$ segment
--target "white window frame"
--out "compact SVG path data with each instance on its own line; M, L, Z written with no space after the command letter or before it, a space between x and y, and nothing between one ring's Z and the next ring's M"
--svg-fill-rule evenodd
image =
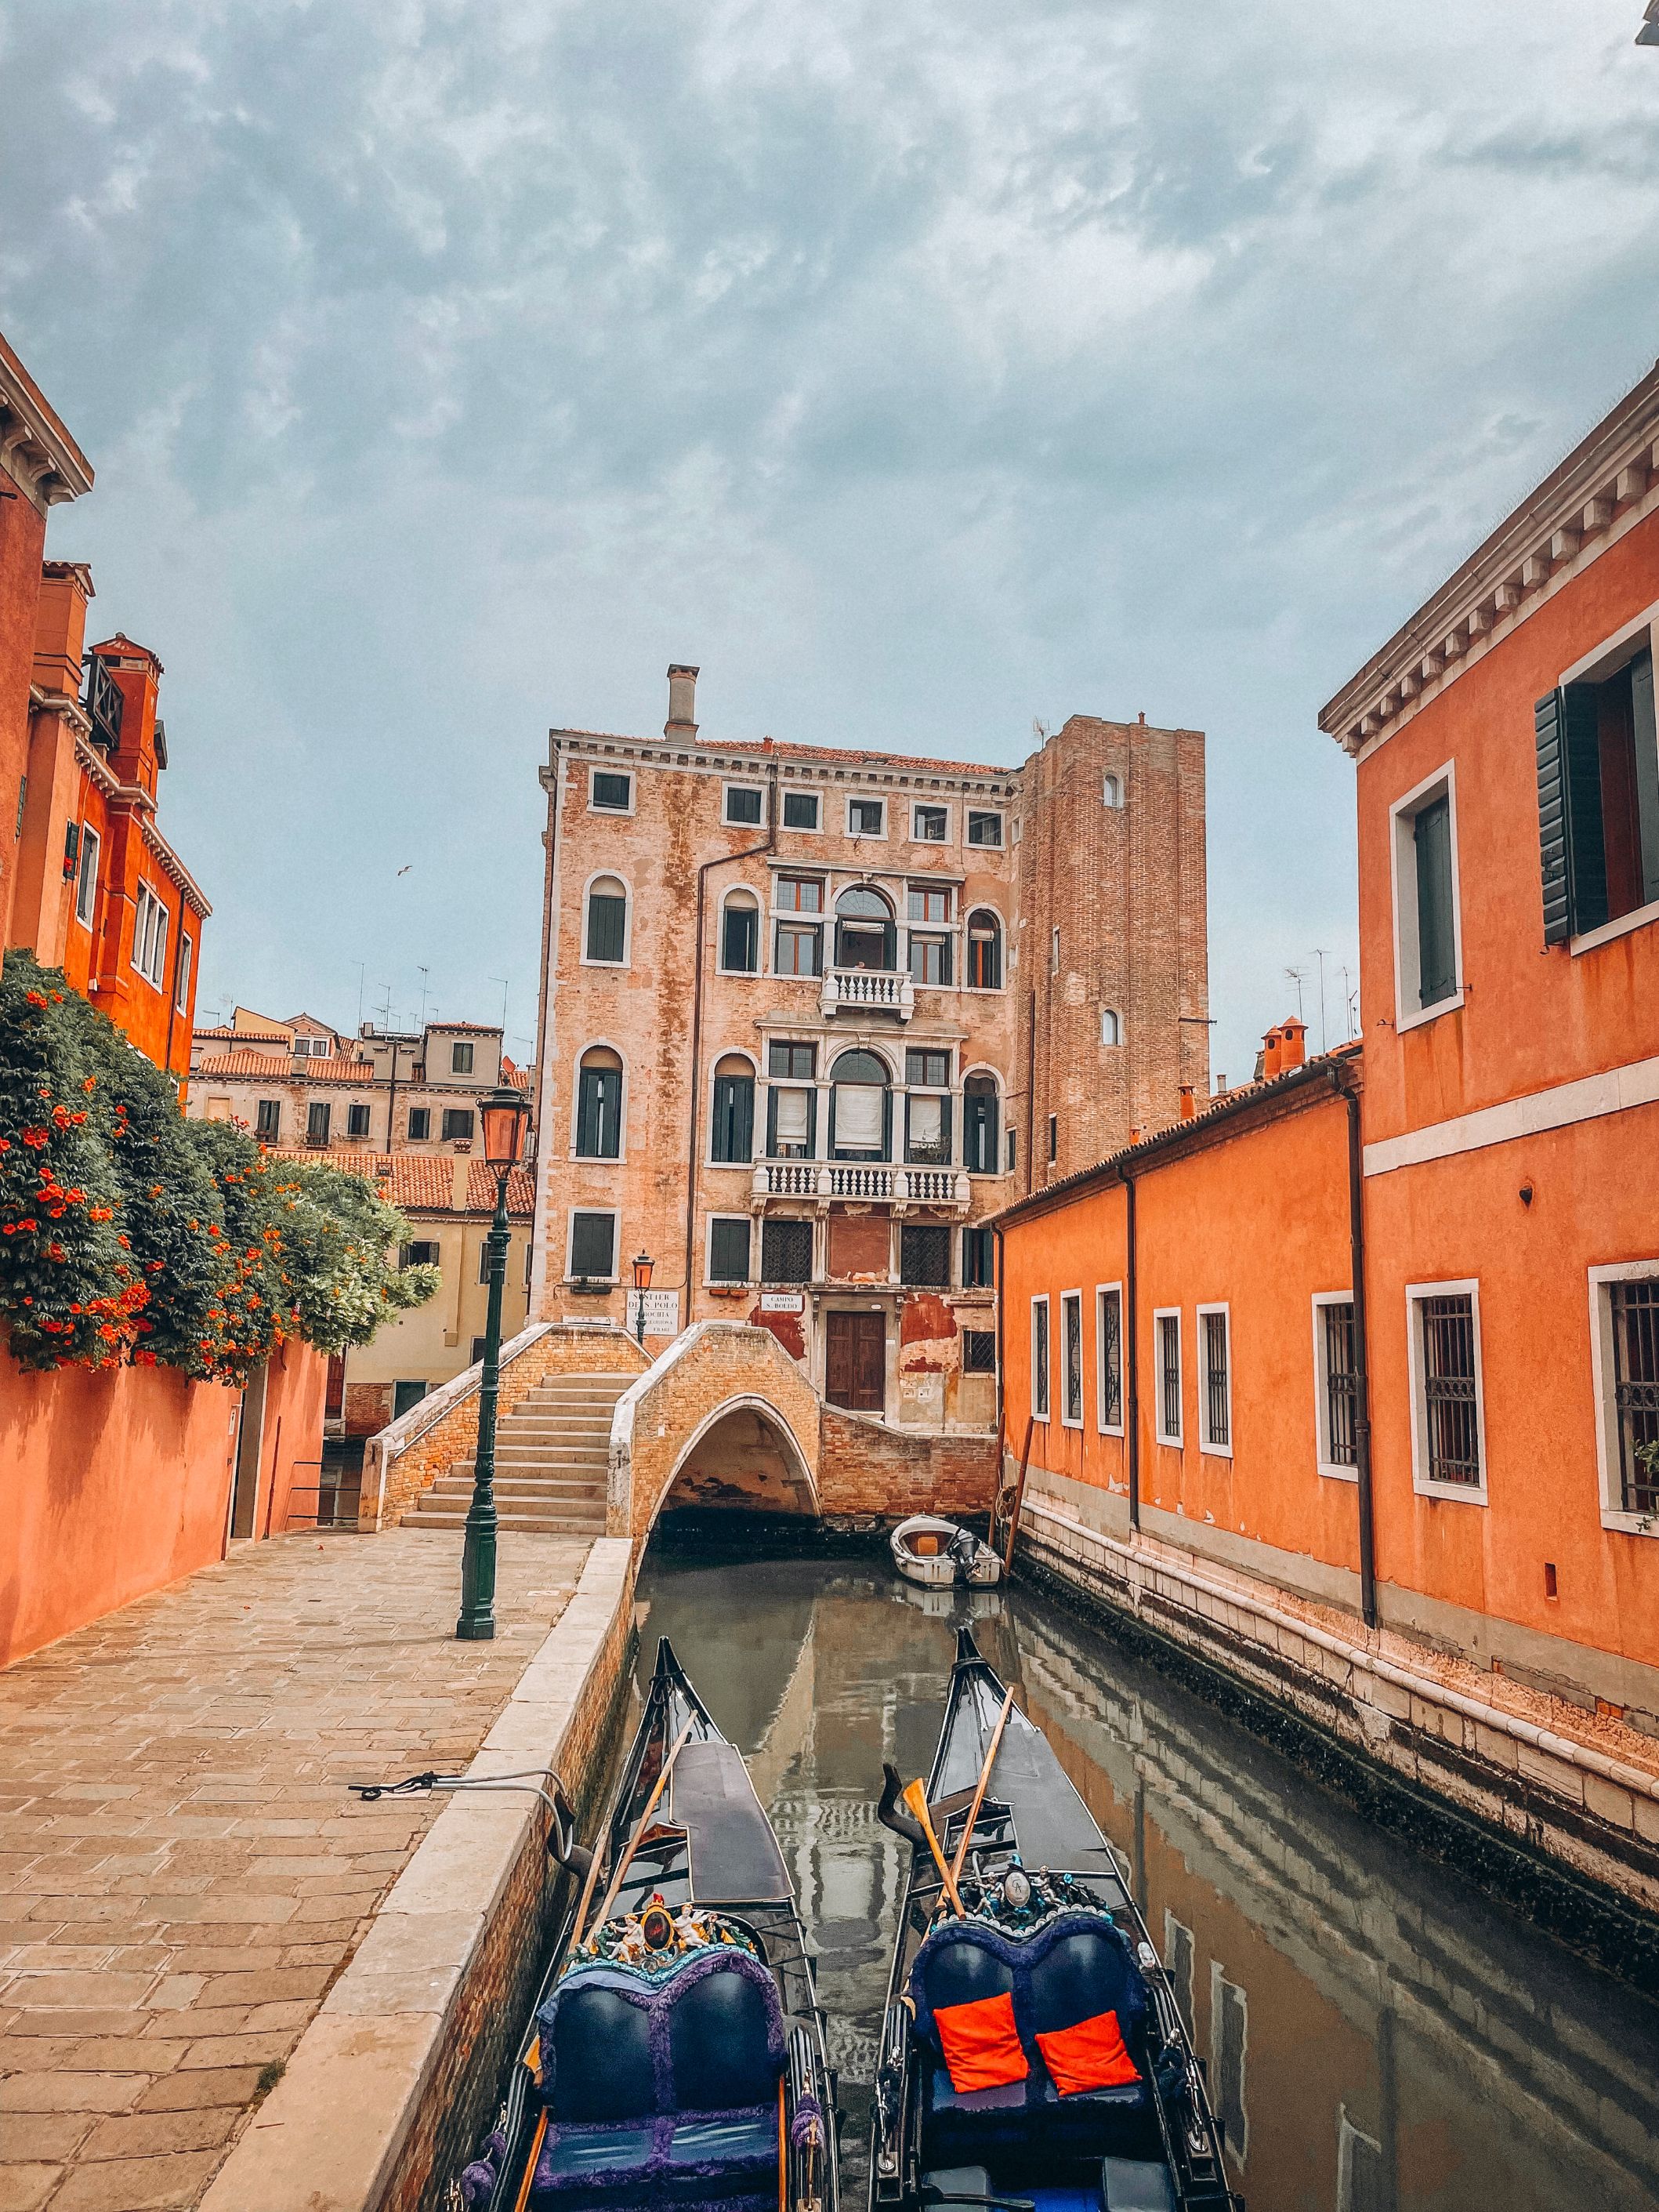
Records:
M180 927L175 983L175 1009L181 1014L188 1013L195 940Z
M90 823L83 821L82 826L75 912L76 921L90 931L95 919L100 866L101 856L101 836Z
M757 1054L744 1047L721 1046L709 1054L701 1092L705 1103L702 1167L715 1174L747 1174L769 1158L764 1150L766 1101L769 1079L763 1076ZM750 1161L717 1161L713 1155L714 1091L716 1072L723 1061L735 1058L747 1063L753 1088ZM805 1090L815 1087L798 1081L793 1087ZM805 1166L805 1161L791 1164ZM732 971L741 975L747 971Z
M808 836L821 834L823 823L823 795L817 789L796 787L785 787L781 794L778 830L787 834ZM815 809L816 818L811 826L787 823L784 819L787 800L797 798L811 799Z
M1103 806L1111 811L1121 811L1126 804L1127 785L1125 777L1118 772L1108 771L1103 774L1102 787Z
M1352 2120L1346 2104L1339 2104L1336 2212L1352 2212L1354 2198L1354 2151L1357 2145L1363 2144L1380 2160L1382 2155L1381 2142Z
M622 1247L620 1234L620 1208L595 1205L573 1205L568 1209L565 1253L564 1280L569 1284L580 1279L608 1282L614 1286L619 1280L619 1256ZM579 1278L573 1272L572 1261L575 1218L580 1215L609 1215L613 1224L613 1268L611 1275Z
M140 878L136 898L131 963L134 972L159 993L165 988L167 944L170 930L170 915L164 902L149 882Z
M1153 1382L1154 1439L1158 1444L1178 1449L1184 1449L1184 1347L1181 1308L1156 1308L1152 1310L1154 1366ZM1182 1430L1171 1435L1164 1429L1164 1372L1161 1323L1167 1319L1175 1321L1176 1329L1177 1410L1182 1424Z
M1233 1346L1231 1341L1230 1304L1222 1302L1196 1305L1195 1346L1198 1368L1199 1444L1201 1454L1231 1460L1234 1455ZM1207 1332L1203 1325L1207 1316L1219 1314L1224 1320L1226 1362L1226 1412L1228 1436L1226 1443L1218 1443L1211 1434L1207 1355Z
M591 813L618 818L631 818L636 811L637 780L634 771L608 765L601 761L589 763L587 811ZM594 779L600 775L623 776L628 783L629 793L627 806L622 808L598 805L594 796Z
M854 839L876 838L884 840L888 833L889 813L887 799L883 794L848 794L846 804L846 835ZM880 809L880 827L874 830L854 828L853 809L855 805L874 805Z
M1240 2051L1240 2113L1243 2120L1242 2140L1235 2144L1229 2130L1226 2144L1241 2169L1247 2163L1249 2126L1248 2100L1249 2027L1248 1992L1242 1983L1233 1981L1219 1961L1211 1960L1211 2061L1208 2079L1212 2102L1219 2114L1222 2098L1224 1984L1239 1997L1244 2032Z
M746 1213L727 1212L710 1212L706 1218L704 1245L704 1288L722 1288L749 1287L757 1279L753 1273L757 1255L756 1224L757 1218ZM714 1279L712 1274L712 1231L716 1221L741 1223L749 1229L749 1271L739 1285L735 1279Z
M947 848L952 843L952 809L947 801L930 799L919 799L911 802L910 832L909 842L936 848ZM944 836L938 839L922 837L916 830L916 815L924 807L943 812L945 824Z
M1393 944L1395 1032L1404 1033L1460 1009L1464 1005L1465 974L1461 906L1460 845L1455 761L1449 759L1390 805L1389 812L1391 881L1394 913ZM1453 993L1428 1008L1414 1004L1420 989L1414 823L1418 812L1443 792L1448 795L1451 866L1453 942L1456 988Z
M578 914L579 964L616 975L631 969L632 939L635 912L635 898L630 881L612 866L594 870L583 884ZM586 954L588 902L595 884L608 879L622 884L625 905L623 958L618 962L593 960Z
M767 920L766 907L761 894L749 885L738 883L726 890L721 896L717 920L716 974L752 980L768 973ZM725 922L727 908L735 902L741 903L747 900L756 916L757 947L757 964L751 969L731 969L725 964Z
M766 788L765 784L738 779L722 781L721 825L746 831L765 828ZM730 810L732 793L740 792L756 796L760 800L760 814L754 822L732 818Z
M604 1170L622 1165L626 1161L630 1094L630 1070L628 1054L611 1038L601 1036L586 1039L578 1049L571 1078L568 1158L586 1170ZM612 1051L622 1063L618 1110L619 1122L619 1150L613 1158L577 1153L574 1142L579 1130L582 1068L588 1054L597 1050Z
M1407 1285L1406 1297L1413 1491L1418 1494L1485 1507L1488 1502L1489 1461L1484 1407L1484 1375L1479 1279L1460 1279ZM1466 1294L1470 1297L1475 1372L1475 1404L1477 1437L1481 1474L1478 1486L1428 1480L1428 1439L1419 1304L1430 1296Z
M1323 1310L1327 1307L1355 1304L1352 1290L1312 1294L1313 1369L1316 1395L1316 1442L1317 1474L1328 1479L1357 1484L1358 1469L1332 1462L1329 1456L1329 1419L1326 1344Z
M1115 1050L1121 1048L1123 1040L1123 1026L1121 1016L1116 1008L1103 1005L1099 1011L1100 1030L1100 1047L1103 1049ZM1109 1018L1116 1034L1109 1040L1104 1034L1105 1025Z
M1659 665L1659 601L1656 603L1580 659L1556 679L1561 688L1573 683L1604 681L1619 672L1641 649L1640 640L1645 636ZM1576 957L1659 920L1659 901L1652 901L1589 931L1572 935L1569 940L1570 955Z
M1060 1338L1059 1358L1062 1403L1060 1419L1061 1425L1081 1432L1085 1425L1084 1413L1086 1394L1086 1362L1082 1317L1082 1293L1079 1288L1062 1291L1060 1295ZM1069 1417L1065 1409L1067 1395L1066 1347L1069 1342L1066 1309L1073 1302L1078 1308L1078 1337L1079 1356L1078 1395L1079 1413L1075 1420Z
M1058 975L1061 971L1061 932L1060 925L1054 925L1051 929L1050 975Z
M1033 1419L1047 1425L1050 1422L1052 1409L1053 1333L1049 1314L1049 1295L1044 1292L1030 1297L1030 1411ZM1042 1309L1048 1358L1040 1371L1037 1352L1038 1332L1037 1310ZM1042 1407L1038 1409L1036 1384L1041 1372L1042 1385Z
M1601 1524L1606 1530L1659 1537L1659 1518L1624 1511L1621 1504L1617 1413L1613 1399L1615 1370L1608 1285L1619 1282L1659 1279L1659 1257L1590 1267L1587 1272Z
M1005 851L1007 847L1007 826L1005 811L998 806L965 806L963 836L964 848L975 851ZM982 816L995 819L999 825L998 837L994 844L974 841L969 835L971 821L975 816Z
M1095 1322L1097 1380L1096 1426L1097 1434L1119 1437L1125 1436L1124 1413L1126 1400L1124 1369L1125 1355L1123 1283L1120 1280L1095 1285ZM1106 1297L1115 1293L1117 1298L1118 1322L1118 1385L1119 1419L1115 1425L1109 1425L1104 1417L1106 1371L1104 1316Z

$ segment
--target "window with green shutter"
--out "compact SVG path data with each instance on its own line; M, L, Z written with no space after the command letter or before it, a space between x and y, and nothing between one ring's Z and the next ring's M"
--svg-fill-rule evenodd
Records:
M709 1259L709 1280L714 1283L742 1284L749 1280L750 1240L750 1224L748 1217L714 1218L710 1224Z
M601 877L589 890L586 913L586 957L591 963L623 963L626 949L627 901L625 888L617 878Z
M618 1055L606 1048L595 1048L584 1054L580 1070L575 1151L579 1158L616 1159L620 1154L622 1068Z
M713 1089L713 1118L711 1158L716 1164L747 1164L752 1159L754 1092L754 1076L746 1061L734 1059L717 1067Z
M1622 665L1592 680L1568 684L1537 701L1534 708L1544 936L1546 945L1561 943L1659 901L1659 731L1656 727L1653 651L1646 641Z
M1449 794L1444 792L1418 810L1413 821L1419 955L1419 1002L1425 1009L1455 994L1457 987Z

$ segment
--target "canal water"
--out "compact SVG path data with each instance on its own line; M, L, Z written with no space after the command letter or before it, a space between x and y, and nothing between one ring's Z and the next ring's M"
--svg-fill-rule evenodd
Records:
M1025 1591L957 1597L913 1589L878 1560L772 1559L712 1554L705 1545L694 1559L652 1548L639 1585L641 1674L666 1634L725 1732L743 1749L795 1876L812 1939L846 2114L842 2198L856 2212L866 2191L868 2096L898 1900L902 1847L874 1818L883 1758L910 1778L928 1770L957 1619L971 1616L979 1644L1042 1727L1115 1850L1172 1974L1225 2125L1234 2180L1254 2212L1645 2212L1659 2203L1659 2011L1318 1789L1272 1750L1069 1614Z

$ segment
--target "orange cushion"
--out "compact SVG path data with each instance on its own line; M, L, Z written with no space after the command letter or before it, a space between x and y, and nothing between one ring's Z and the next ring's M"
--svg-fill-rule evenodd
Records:
M1063 2096L1093 2089L1127 2085L1142 2079L1124 2044L1115 2011L1109 2011L1062 2030L1037 2034L1036 2039L1058 2094Z
M952 2088L960 2095L1024 2081L1030 2070L1016 2029L1012 1995L1007 1993L934 2010L933 2015Z

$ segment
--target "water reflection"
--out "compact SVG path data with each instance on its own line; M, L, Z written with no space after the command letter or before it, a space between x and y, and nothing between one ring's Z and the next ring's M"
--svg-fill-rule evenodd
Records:
M1045 1728L1081 1794L1116 1847L1172 1971L1227 2129L1237 2180L1255 2212L1632 2212L1659 2201L1659 2013L1392 1838L1376 1832L1228 1721L1066 1615L1018 1593L973 1600L979 1644ZM641 1580L642 1666L667 1633L721 1724L745 1752L801 1891L847 2109L847 2202L862 2201L868 2094L899 1891L901 1847L873 1819L882 1758L912 1776L929 1765L959 1607L903 1586L882 1566L793 1560L695 1564L653 1554Z

